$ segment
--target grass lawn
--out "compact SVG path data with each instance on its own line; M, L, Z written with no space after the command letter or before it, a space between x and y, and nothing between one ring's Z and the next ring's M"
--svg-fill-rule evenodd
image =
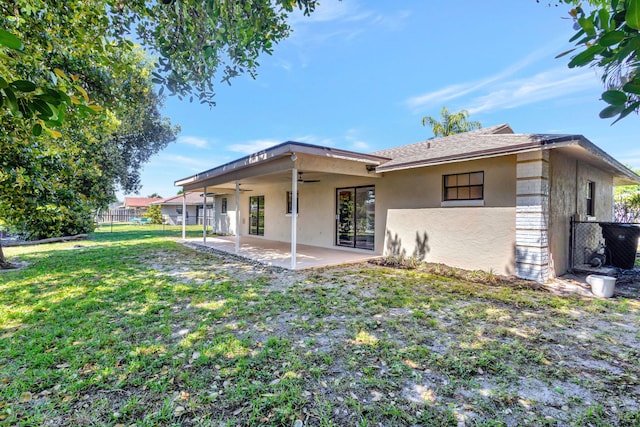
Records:
M574 425L579 426L640 425L640 300L619 298L609 300L554 296L544 291L466 282L419 271L360 265L293 273L194 251L176 242L180 228L103 227L87 241L5 249L7 256L29 264L21 271L0 272L0 425L104 426L220 426L272 425L291 426L427 426ZM197 237L201 231L194 227L188 233Z

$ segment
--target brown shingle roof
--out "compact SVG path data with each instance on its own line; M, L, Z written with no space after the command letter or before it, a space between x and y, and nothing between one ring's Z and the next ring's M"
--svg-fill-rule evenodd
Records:
M161 198L151 198L129 197L125 197L124 203L124 207L132 208L141 207L147 207L153 202L158 201L163 199Z
M543 145L576 139L584 139L578 135L521 134L514 134L512 129L506 124L500 125L468 132L378 151L371 154L392 158L391 160L381 165L376 169L378 172L415 167L442 162L459 161L475 158L496 155L503 155L528 149L541 147Z
M183 195L181 194L168 198L162 199L158 201L151 203L157 205L183 205ZM201 205L203 202L202 192L194 192L192 193L186 193L186 205ZM208 203L212 202L211 201L211 196L208 197Z

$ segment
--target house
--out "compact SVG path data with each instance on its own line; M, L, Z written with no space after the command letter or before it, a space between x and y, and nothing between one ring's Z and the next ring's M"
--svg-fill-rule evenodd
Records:
M189 225L202 224L204 217L203 211L204 199L202 191L201 192L186 193L183 201L183 195L179 195L172 197L163 199L150 203L150 205L157 205L161 207L161 211L166 224L173 225L179 225L183 223L183 211L184 213L184 224ZM209 199L207 207L207 225L211 226L213 223L213 216L212 214L214 207L212 203L213 199Z
M130 197L125 197L122 207L128 209L133 209L134 216L139 216L143 215L147 211L150 204L154 202L162 200L162 198L152 198Z
M341 248L383 255L400 255L467 269L480 269L540 281L562 274L568 270L570 218L590 218L602 221L613 220L613 186L640 183L640 177L581 135L515 134L507 124L469 132L383 150L368 154L295 142L287 142L177 181L185 191L213 193L216 208L215 219L227 223L229 233L291 243L292 267L296 265L295 248L298 243L327 248Z

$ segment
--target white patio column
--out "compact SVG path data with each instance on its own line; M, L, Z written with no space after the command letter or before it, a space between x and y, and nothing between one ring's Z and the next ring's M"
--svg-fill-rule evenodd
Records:
M240 185L238 180L236 180L235 204L235 216L236 220L235 233L236 236L235 241L235 253L237 254L239 253L240 243L239 228L240 222L239 201L240 189Z
M292 200L291 211L291 269L295 269L296 265L297 239L297 168L293 167L292 170L291 199Z
M203 223L203 244L206 245L206 235L207 227L206 222L207 216L206 212L207 192L207 188L208 187L204 186L203 201L203 219L202 217Z
M186 194L183 188L182 208L182 239L184 240L186 237L186 219L185 221L186 213Z

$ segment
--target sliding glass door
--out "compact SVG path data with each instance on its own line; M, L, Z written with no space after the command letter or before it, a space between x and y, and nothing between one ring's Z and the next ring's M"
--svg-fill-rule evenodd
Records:
M375 246L375 186L367 186L363 187L341 188L336 190L336 205L337 209L336 218L337 222L336 227L336 245L363 249L374 250Z
M257 235L264 236L264 196L250 196L250 202L249 235Z

